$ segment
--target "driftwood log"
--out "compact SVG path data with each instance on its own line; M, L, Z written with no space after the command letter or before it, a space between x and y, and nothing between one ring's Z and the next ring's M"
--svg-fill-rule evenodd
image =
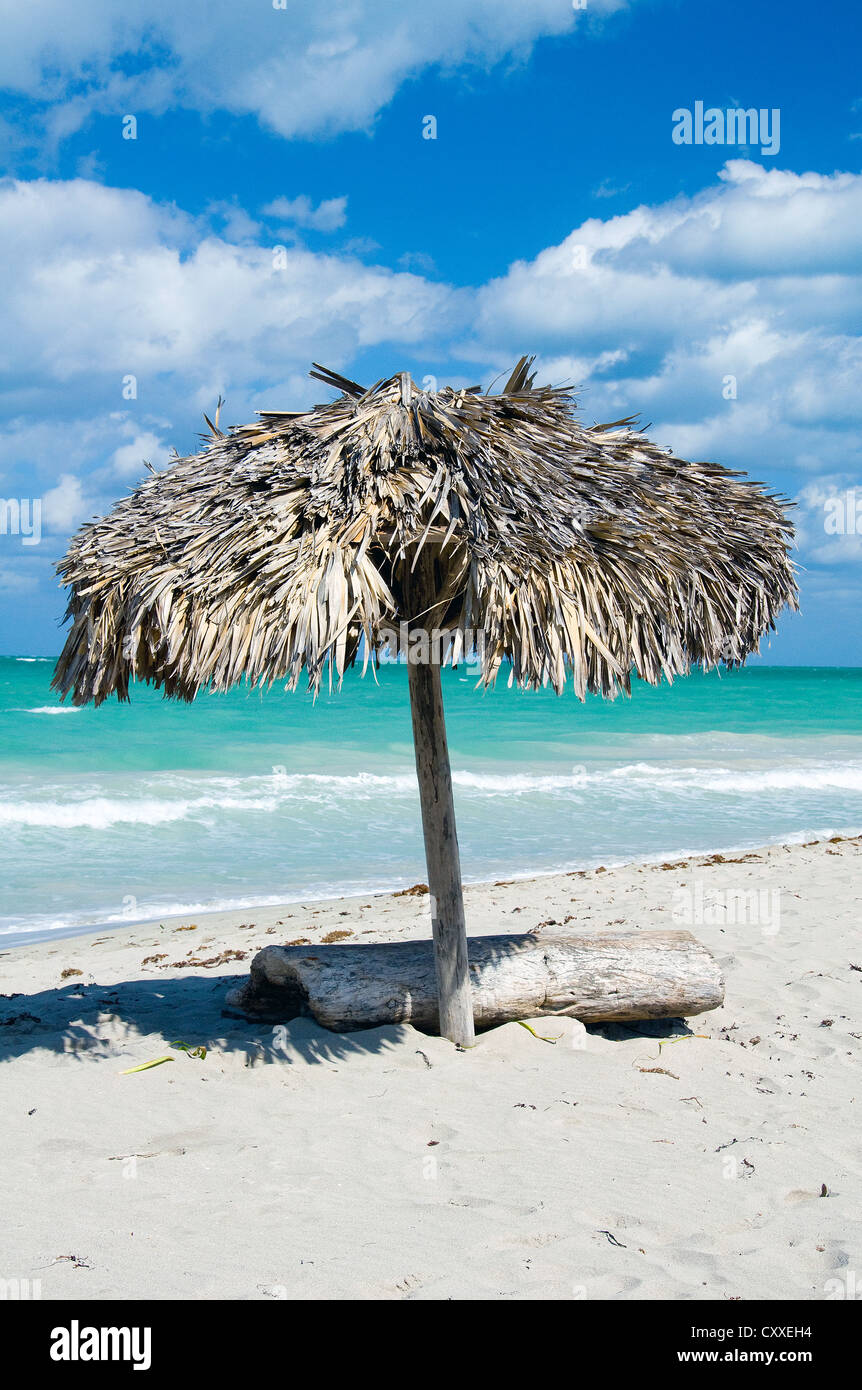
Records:
M599 932L588 935L499 935L469 938L468 947L473 1012L476 1027L487 1027L522 1018L565 1013L586 1023L691 1016L716 1007L724 1001L723 983L717 963L708 950L686 931L645 931L636 933ZM440 1032L434 953L431 940L363 945L269 946L253 957L249 981L227 997L229 1006L252 1017L278 1021L309 1014L321 1025L340 1032L396 1023L409 1023L426 1032Z

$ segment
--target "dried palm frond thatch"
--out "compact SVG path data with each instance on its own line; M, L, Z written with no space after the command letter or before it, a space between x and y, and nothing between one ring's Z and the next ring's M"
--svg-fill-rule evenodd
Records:
M754 650L784 604L797 605L788 548L791 532L779 500L748 479L712 463L685 463L643 437L630 419L585 428L575 419L569 390L534 386L529 359L522 359L499 396L466 390L421 391L403 374L366 389L321 368L312 374L343 391L338 400L302 413L263 412L259 422L221 434L215 426L204 450L149 478L105 518L82 527L58 570L71 591L71 630L56 670L55 687L79 703L127 696L131 679L150 681L189 701L203 688L224 690L242 680L296 684L304 667L315 689L326 670L339 680L366 637L366 652L378 648L381 630L412 616L408 591L416 552L427 545L434 557L436 600L426 625L452 633L456 660L467 633L481 634L482 677L487 684L507 660L518 685L562 688L570 675L576 695L629 689L632 670L651 683L700 665L739 664Z
M492 682L505 661L518 685L563 687L570 676L576 694L629 691L632 671L653 683L701 665L740 664L797 594L788 548L792 533L779 500L754 483L712 463L686 463L653 444L627 419L586 428L576 420L569 390L534 386L532 359L523 358L498 396L477 388L424 392L404 373L367 388L319 367L312 374L341 392L337 401L303 412L265 412L257 423L222 433L215 418L203 451L150 478L103 519L82 527L58 569L70 592L71 627L53 682L79 704L127 697L132 679L154 682L169 695L191 701L201 689L224 690L242 681L296 685L304 668L315 691L325 673L339 680L362 648L374 656L397 622L445 633L452 659L478 654L483 682ZM474 1037L463 901L439 670L433 656L407 665L432 907L441 1031L463 1045Z

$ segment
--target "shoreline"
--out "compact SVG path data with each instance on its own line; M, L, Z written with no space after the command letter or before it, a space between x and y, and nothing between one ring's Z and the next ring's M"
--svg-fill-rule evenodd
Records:
M354 903L361 898L383 899L409 892L414 885L405 884L396 886L388 885L351 892L243 903L223 906L191 905L129 919L116 920L108 919L92 924L51 928L37 927L32 930L0 934L0 958L6 952L62 940L67 941L129 931L150 931L170 926L192 916L211 922L236 921L251 914L271 917L270 925L288 909L331 907L341 902ZM568 876L615 870L649 868L672 859L695 865L717 855L764 854L773 849L801 847L845 841L862 841L862 828L849 828L802 831L761 844L735 842L706 850L669 850L633 859L607 859L601 863L563 867L542 871L528 870L512 872L507 882L533 884ZM493 888L495 879L464 879L464 891ZM813 839L803 839L810 833Z

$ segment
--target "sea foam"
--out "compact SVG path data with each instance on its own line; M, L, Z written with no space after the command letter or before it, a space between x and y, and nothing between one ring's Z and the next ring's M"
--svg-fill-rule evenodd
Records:
M0 825L76 830L81 828L104 830L120 825L157 826L186 821L211 822L215 817L277 814L282 807L295 812L318 805L348 809L370 801L382 804L418 797L415 774L406 771L390 774L363 773L348 775L300 773L245 777L192 778L169 775L145 779L145 794L124 796L74 793L70 796L0 802ZM571 799L582 805L624 802L632 813L639 802L646 808L660 800L668 811L676 797L683 801L706 794L731 802L783 793L862 792L862 763L798 765L794 767L720 768L713 766L665 766L641 762L608 768L579 769L563 774L453 772L453 781L463 801L542 798Z

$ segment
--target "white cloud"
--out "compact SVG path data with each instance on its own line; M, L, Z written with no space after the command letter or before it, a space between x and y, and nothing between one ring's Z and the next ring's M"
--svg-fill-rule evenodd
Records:
M39 577L32 569L25 569L21 564L12 563L5 565L0 565L0 594L14 595L31 592L37 588Z
M132 441L117 448L111 458L110 465L114 473L120 478L140 481L144 476L146 462L158 471L167 464L171 456L171 449L164 441L152 432L145 432L136 435Z
M845 473L820 476L803 487L795 499L797 506L795 520L799 546L814 563L828 567L853 565L858 573L862 554L862 470L857 477Z
M42 518L45 531L64 534L73 530L86 518L92 514L92 504L85 496L81 480L73 474L63 473L55 487L45 492L42 498Z
M385 342L416 343L451 324L460 293L410 274L366 266L349 257L313 254L305 249L239 244L200 231L193 220L172 208L157 205L137 193L76 181L62 183L43 180L28 184L9 182L0 189L0 289L5 305L6 330L0 343L0 368L28 381L28 393L39 383L47 405L49 383L75 383L101 405L120 405L123 379L134 376L139 410L152 399L154 376L167 373L183 381L184 394L204 388L208 406L229 381L247 387L272 380L322 354L337 366L360 349Z
M373 358L372 374L398 370L407 358L442 379L490 378L526 351L539 351L540 379L575 383L587 418L609 420L639 412L655 438L686 457L712 458L761 478L862 476L862 251L848 233L862 217L862 176L789 174L734 160L717 182L695 196L586 222L562 242L487 284L463 290L414 274L291 245L275 259L272 246L214 235L207 225L139 194L76 180L0 186L0 285L8 326L0 345L0 365L10 376L4 400L11 420L0 438L0 469L36 471L46 489L57 484L58 471L83 480L91 503L111 500L121 480L136 481L144 458L161 468L172 444L186 453L220 393L227 398L222 423L247 420L255 409L310 405L322 389L305 376L312 359L351 372L357 359ZM809 231L828 227L837 269L809 246ZM801 230L796 263L790 257L788 229L796 219ZM136 378L137 398L124 400L121 387L128 374ZM68 510L75 513L80 495L66 482ZM823 535L810 527L811 545L819 551ZM8 495L30 491L9 481Z
M221 235L226 241L235 242L256 240L260 236L261 226L246 211L235 203L223 200L215 200L208 204L206 211L212 222L221 226Z
M592 196L597 199L606 199L616 197L627 191L630 186L629 183L618 185L608 178L605 178L592 192Z
M736 159L724 167L717 184L696 195L602 220L594 217L531 262L516 262L505 276L481 288L470 349L480 358L490 343L501 366L515 353L540 345L542 379L567 378L584 384L583 404L593 418L610 419L637 411L652 422L652 435L687 457L713 457L756 473L783 468L823 472L862 463L859 426L862 422L862 253L857 230L862 220L862 176L795 174Z
M301 195L293 199L278 197L262 209L262 215L304 228L327 232L335 230L343 226L346 220L347 198L343 196L321 201L315 208L308 195Z
M808 327L814 322L840 330L857 324L862 301L862 256L857 228L862 220L862 177L848 174L828 176L767 171L752 162L734 160L721 172L720 183L691 198L679 198L655 207L644 206L606 221L592 217L557 246L547 249L531 262L516 262L505 276L486 287L481 308L481 329L486 332L533 327L558 337L636 343L647 334L653 345L699 327L713 333L716 323L780 317L792 327Z
M0 85L55 105L49 116L48 133L57 141L81 126L92 111L138 114L177 108L255 115L265 126L284 136L314 136L367 128L404 80L429 67L488 66L505 57L526 55L537 38L570 32L582 18L566 0L420 0L380 0L323 5L317 0L290 0L278 10L267 0L248 6L228 0L130 0L41 0L37 3L4 6L4 43L0 61ZM624 7L631 0L590 0L590 21Z

